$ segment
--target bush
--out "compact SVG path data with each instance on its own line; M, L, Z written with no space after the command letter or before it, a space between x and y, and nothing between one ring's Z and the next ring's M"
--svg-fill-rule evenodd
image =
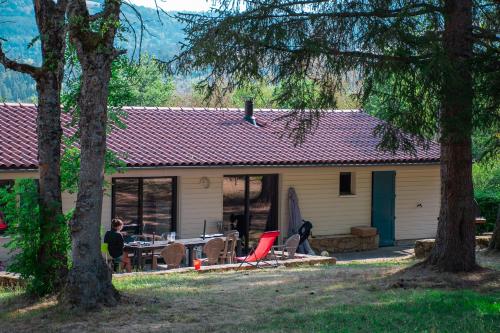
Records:
M29 179L18 179L12 189L0 189L0 205L5 215L5 219L8 224L8 234L12 240L5 246L16 252L7 268L10 271L18 273L27 281L27 292L40 296L53 292L56 284L60 278L61 265L61 258L54 257L59 253L68 253L70 245L69 231L67 225L67 217L61 215L59 221L59 232L42 237L40 230L41 221L37 180ZM49 260L39 261L41 247L43 243L51 245L45 250L53 255Z
M482 217L486 218L486 225L483 227L481 227L482 231L488 232L494 230L495 226L498 207L500 204L500 193L491 191L476 191L475 198L479 205Z

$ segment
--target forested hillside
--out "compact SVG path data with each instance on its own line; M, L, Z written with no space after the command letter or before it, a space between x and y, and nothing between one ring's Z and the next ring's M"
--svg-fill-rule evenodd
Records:
M40 61L40 48L36 38L38 34L33 11L33 5L31 0L10 0L5 2L0 2L0 36L7 54L12 58L35 64ZM160 13L161 22L155 9L141 7L135 7L140 14L144 22L146 30L143 35L142 45L142 51L160 59L166 59L175 54L179 47L178 43L183 37L182 25L169 15ZM31 102L35 100L36 96L34 82L29 76L10 71L5 71L0 64L0 101ZM129 56L133 55L137 56L140 45L139 41L140 27L139 19L131 8L124 6L122 20L126 29L119 43L125 48L129 50ZM134 38L134 29L137 37L137 42ZM96 1L95 5L99 6Z

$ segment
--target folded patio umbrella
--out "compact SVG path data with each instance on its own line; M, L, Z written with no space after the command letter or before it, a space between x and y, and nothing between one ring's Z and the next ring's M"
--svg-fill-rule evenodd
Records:
M289 213L288 233L288 237L298 233L299 228L301 227L303 222L298 202L298 198L295 189L291 186L288 191ZM315 253L310 246L307 240L306 240L300 244L297 250L298 253L303 253L313 255L315 255Z

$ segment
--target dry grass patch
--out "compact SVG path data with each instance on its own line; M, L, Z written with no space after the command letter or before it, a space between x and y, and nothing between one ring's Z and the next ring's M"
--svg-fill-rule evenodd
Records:
M399 323L398 315L410 320L410 325L399 326L399 331L414 331L416 326L411 323L412 313L405 310L407 305L414 312L422 306L414 318L433 325L419 327L429 330L439 322L431 320L436 316L431 312L443 298L452 297L455 305L460 306L460 300L468 304L474 304L480 298L485 300L476 310L467 307L467 317L473 325L487 329L499 321L500 305L498 292L480 294L476 291L430 291L426 289L409 290L399 289L387 289L387 281L415 262L407 260L394 262L372 263L355 263L331 266L268 269L253 271L235 271L202 274L192 273L150 276L140 275L115 280L115 285L124 293L124 301L119 306L88 314L62 308L51 300L31 305L23 304L20 292L0 292L1 321L0 332L216 332L295 331L378 331L391 326L377 320L393 319ZM450 311L449 324L460 324L462 319L452 313L465 314L450 308L452 304L444 308ZM370 312L385 311L374 320ZM421 316L428 316L426 322ZM497 308L498 314L492 314Z

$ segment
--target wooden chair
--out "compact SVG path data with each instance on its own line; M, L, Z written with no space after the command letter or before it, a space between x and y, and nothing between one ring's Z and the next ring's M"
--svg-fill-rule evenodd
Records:
M213 265L217 264L221 255L221 253L224 249L224 240L221 238L214 238L210 240L203 246L203 251L206 255L208 257L202 261L206 263L209 265Z
M160 268L168 269L179 268L181 263L185 256L186 250L184 245L180 243L173 243L166 246L160 253L161 257L163 258L166 265L157 265L157 258L153 256L153 266L152 264L153 269Z
M279 257L279 259L293 259L294 257L300 242L300 236L299 234L295 234L291 236L285 241L284 245L273 246L274 251L279 250L277 251L281 251L281 255L277 257Z
M236 255L236 247L238 240L239 236L239 232L235 230L234 230L227 232L225 236L226 238L224 244L224 248L220 255L220 259L219 259L222 264L227 263L231 264L234 260Z

